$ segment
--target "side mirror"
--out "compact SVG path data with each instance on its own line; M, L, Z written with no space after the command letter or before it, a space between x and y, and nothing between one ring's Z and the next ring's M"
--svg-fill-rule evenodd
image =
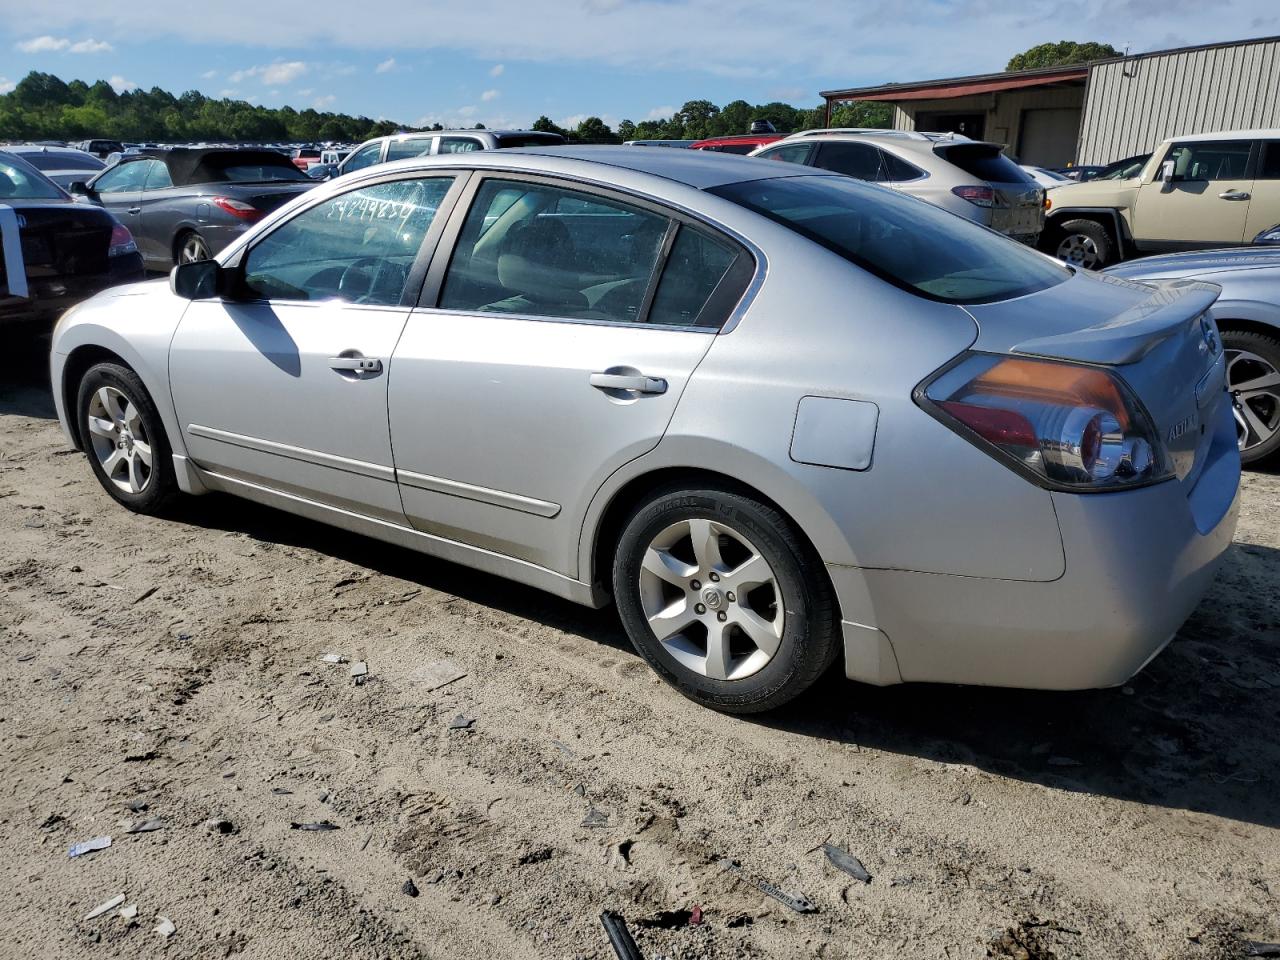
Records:
M1160 169L1160 178L1164 184L1169 184L1173 182L1175 175L1175 162L1171 159L1163 162Z
M197 300L213 298L222 295L226 288L226 273L218 262L213 260L181 263L174 267L170 275L170 290L177 296L187 300Z
M88 186L86 181L78 180L71 182L67 188L68 192L75 196L89 197L93 193Z

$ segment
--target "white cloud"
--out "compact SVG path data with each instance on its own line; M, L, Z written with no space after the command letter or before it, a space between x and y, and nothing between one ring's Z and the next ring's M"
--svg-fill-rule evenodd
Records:
M304 88L296 91L298 96L303 97L310 97L314 92L314 88Z
M674 106L667 105L652 108L646 116L646 120L657 121L664 121L671 118L676 111Z
M458 108L456 112L458 116L465 118L473 117L478 111L477 107L473 105L469 105Z
M117 93L121 93L138 89L140 85L127 79L120 75L116 74L111 76L108 81L110 85Z
M396 61L394 57L390 57L387 59L379 63L375 68L375 73L380 74L391 72L396 68Z
M216 78L218 76L218 72L215 70L209 70L202 73L201 76L202 79L209 80Z
M238 97L239 93L239 90L234 88L224 88L219 93L219 97L229 99Z
M500 77L505 71L505 64L500 63L495 65L490 69L489 74L492 77Z
M16 87L16 83L8 80L4 77L0 77L0 95L6 94L12 92Z
M56 52L69 52L75 54L110 52L114 49L110 43L89 38L77 41L73 41L68 38L49 35L42 35L16 44L16 48L22 52L30 54Z
M336 95L328 94L316 98L313 102L313 107L318 110L326 108L330 106L336 102Z
M490 102L501 96L500 90L495 89L490 89L483 92L481 96L482 101L486 102Z
M254 66L233 72L228 79L233 83L239 83L251 78L260 78L262 82L270 86L283 86L291 84L310 70L310 65L302 61L278 61L270 64Z
M111 44L104 41L99 41L89 38L72 44L69 49L71 53L76 54L107 52L113 52L114 49Z

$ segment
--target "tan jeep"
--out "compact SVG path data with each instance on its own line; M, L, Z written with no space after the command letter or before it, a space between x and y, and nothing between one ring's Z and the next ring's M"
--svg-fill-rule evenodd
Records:
M1137 254L1248 244L1260 233L1280 223L1280 129L1212 133L1170 138L1159 145L1143 165L1126 178L1097 180L1060 186L1048 192L1046 223L1038 246L1070 263L1093 269Z

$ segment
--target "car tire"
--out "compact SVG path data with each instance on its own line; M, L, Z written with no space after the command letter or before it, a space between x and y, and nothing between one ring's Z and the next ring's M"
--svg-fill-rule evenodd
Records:
M212 253L208 243L202 235L195 231L189 231L179 236L175 246L175 263L180 264L207 260L212 258Z
M793 524L773 507L728 488L706 487L697 489L666 488L641 505L624 525L615 553L612 575L614 595L624 627L637 650L664 680L694 701L725 713L747 714L772 710L796 697L816 681L835 659L838 649L837 611L831 585L821 560Z
M1098 270L1111 263L1114 258L1115 244L1107 228L1097 221L1085 219L1075 219L1062 224L1052 231L1048 252L1069 264L1087 269Z
M76 414L82 445L95 475L108 494L131 511L149 515L161 512L178 492L171 451L158 411L142 383L132 370L117 363L99 363L86 371L77 391Z
M1242 464L1258 464L1274 459L1280 451L1280 383L1270 384L1271 378L1280 377L1280 335L1272 335L1256 331L1235 330L1228 328L1220 330L1227 367L1227 388L1232 400ZM1267 386L1251 389L1241 389L1242 385L1265 379Z

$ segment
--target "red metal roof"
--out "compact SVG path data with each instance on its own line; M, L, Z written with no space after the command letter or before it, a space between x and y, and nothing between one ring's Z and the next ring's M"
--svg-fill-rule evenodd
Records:
M1046 85L1066 81L1084 80L1088 72L1086 65L1051 73L1040 73L1030 76L1021 76L1010 74L982 79L975 78L960 82L925 85L913 84L904 84L894 89L859 94L851 99L875 101L898 101L948 99L980 94ZM841 98L838 94L831 99Z

